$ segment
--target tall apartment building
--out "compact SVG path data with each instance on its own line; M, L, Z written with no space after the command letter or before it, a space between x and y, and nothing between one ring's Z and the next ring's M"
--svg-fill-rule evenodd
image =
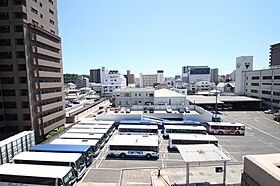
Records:
M90 72L90 80L88 81L96 83L101 83L101 69L91 69Z
M88 78L83 76L79 76L79 78L78 76L75 82L77 90L78 89L85 88L89 87L89 79Z
M193 83L201 81L206 81L210 82L210 68L207 66L183 66L182 69L182 80L185 82L189 83Z
M218 81L218 68L214 68L216 69L211 69L210 72L210 82L214 82Z
M64 124L65 120L63 80L61 49L61 39L58 35L57 0L0 0L0 95L0 138L4 138L24 130L29 130L31 129L35 131L36 142L40 142L47 133Z
M141 88L146 87L154 87L158 85L160 85L164 83L164 79L163 75L164 71L162 70L157 70L157 74L144 74L140 73L140 86Z
M270 67L279 66L280 66L280 43L272 45L271 44L270 51Z
M125 75L124 75L126 79L126 85L133 84L135 84L135 75L130 73L130 70L127 70L127 74Z

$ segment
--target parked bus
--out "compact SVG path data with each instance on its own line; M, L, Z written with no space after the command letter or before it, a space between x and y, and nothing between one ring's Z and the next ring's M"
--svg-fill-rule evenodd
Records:
M189 134L187 133L203 134L207 134L207 129L205 127L201 126L190 126L174 125L166 125L164 128L164 133L163 137L167 137L170 135L168 134L178 133Z
M119 123L119 125L158 125L158 122L149 120L121 120Z
M82 153L82 154L86 159L86 165L88 166L92 163L93 159L93 152L91 146L87 145L67 145L49 144L38 144L31 148L29 151L44 152L56 152L73 153Z
M78 122L79 125L112 125L116 122L114 121L105 121L97 120L89 119L91 120L87 119L84 119Z
M215 136L211 135L195 134L169 134L169 149L174 150L178 149L177 148L176 145L184 145L201 144L213 144L217 146L218 146L218 140Z
M72 125L72 129L90 129L94 128L101 129L105 129L112 130L114 128L113 125L101 125L97 124L99 125L93 125L81 124L77 124L73 126Z
M207 129L210 134L232 134L241 135L245 135L245 125L240 123L221 122L220 122L207 122Z
M72 129L72 128L68 130L67 133L76 133L91 134L102 134L109 135L110 133L111 132L107 129L95 129L97 128L89 129Z
M158 136L156 135L148 135L150 136L144 135L146 136L138 135L115 135L109 143L109 155L112 156L124 158L127 157L145 157L149 159L150 158L158 158L159 156L159 147Z
M75 176L72 167L60 166L56 166L54 169L54 166L41 165L19 164L11 164L7 163L0 166L0 186L9 186L13 185L20 186L18 185L25 186L41 186L45 185L70 186L74 186L77 184Z
M41 152L22 152L14 157L12 160L13 163L20 164L26 164L43 165L64 166L68 166L73 168L76 177L79 179L85 174L86 168L86 161L84 157L83 157L81 153L67 153L69 154L61 153Z
M158 135L158 126L156 125L125 125L121 124L123 125L119 125L118 130L120 135L152 135Z
M67 145L90 145L92 149L94 154L92 155L95 157L99 154L100 150L99 144L99 140L95 140L81 139L57 139L53 140L50 144L54 144Z
M190 120L174 121L166 120L162 122L163 128L168 125L176 125L191 126L201 126L202 124L202 122Z
M98 140L98 145L102 148L109 139L109 136L107 136L104 134L89 134L73 133L66 133L62 135L61 134L60 139L75 139L92 140Z

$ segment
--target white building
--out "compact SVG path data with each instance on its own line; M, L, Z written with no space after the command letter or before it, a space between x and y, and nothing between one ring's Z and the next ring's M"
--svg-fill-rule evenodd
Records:
M179 107L177 106L182 106L182 107L186 104L187 100L186 101L186 96L173 91L171 91L167 89L158 89L160 90L155 90L154 101L154 105L169 105L175 107L173 106Z
M78 89L85 88L89 87L89 79L88 78L83 76L79 76L76 80L75 82L77 90Z
M251 71L253 70L253 56L241 56L236 58L236 72L235 89L235 93L241 95L245 95L245 73L242 72Z
M191 93L204 92L208 92L214 88L215 87L215 83L211 83L207 81L199 81L201 82L197 82L190 84L189 85L189 91L193 92Z
M163 74L164 72L162 70L158 70L157 73L158 74L144 74L140 73L140 86L141 88L148 87L154 87L158 85L160 85L164 83L164 79Z
M185 82L189 83L193 83L201 81L206 81L210 82L211 78L211 74L210 69L208 66L183 66L182 69L182 80Z
M125 89L126 87L126 78L116 70L112 70L108 71L103 67L102 66L101 75L101 92L102 96L109 97L113 95L114 90L121 89Z

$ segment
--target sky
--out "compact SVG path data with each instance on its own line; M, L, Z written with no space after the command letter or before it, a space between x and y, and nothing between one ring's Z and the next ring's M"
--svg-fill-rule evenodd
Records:
M164 76L169 77L182 74L182 66L191 65L206 65L212 68L219 68L219 75L231 73L235 68L235 58L239 56L254 56L253 69L269 68L269 46L280 42L280 9L280 0L78 0L58 0L59 35L62 39L62 49L64 73L89 74L90 69L106 67L106 69L119 70L122 74L129 70L137 76L141 73L154 73L160 69L164 70Z

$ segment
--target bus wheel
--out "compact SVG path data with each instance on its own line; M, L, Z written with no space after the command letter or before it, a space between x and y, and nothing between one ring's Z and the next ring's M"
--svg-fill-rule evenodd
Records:
M221 135L224 133L221 131L219 131L218 134Z
M234 134L239 135L240 135L240 132L238 131Z
M121 153L120 156L121 158L125 158L126 156L126 154L125 153Z
M151 154L146 154L146 158L149 159L152 157Z

